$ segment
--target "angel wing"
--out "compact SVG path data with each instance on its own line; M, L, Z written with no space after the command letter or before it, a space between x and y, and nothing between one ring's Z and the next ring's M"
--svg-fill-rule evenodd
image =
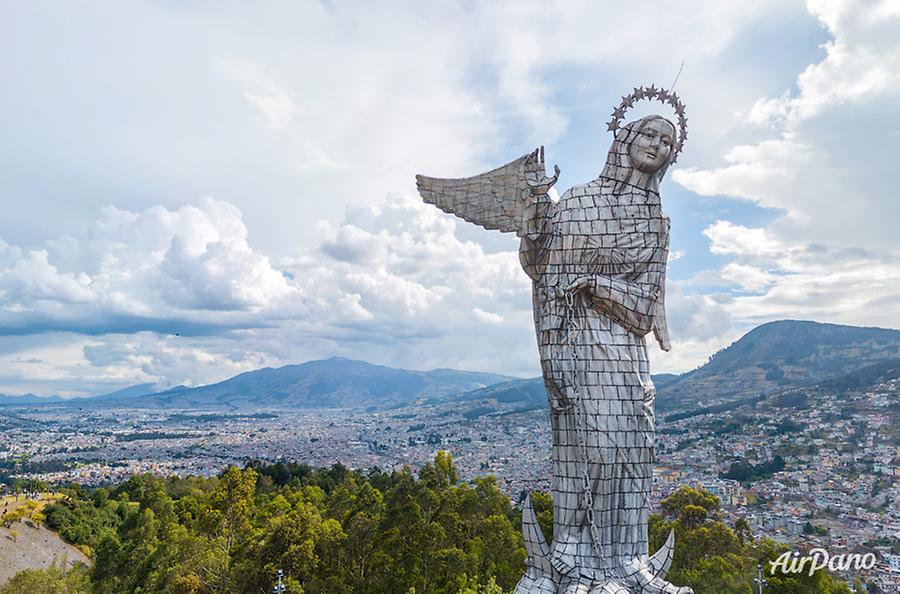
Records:
M421 175L416 176L419 193L425 202L432 204L444 211L489 230L521 233L523 225L523 214L530 203L532 194L525 176L535 168L537 151L518 158L496 169L469 178L438 178ZM539 166L543 171L543 162Z

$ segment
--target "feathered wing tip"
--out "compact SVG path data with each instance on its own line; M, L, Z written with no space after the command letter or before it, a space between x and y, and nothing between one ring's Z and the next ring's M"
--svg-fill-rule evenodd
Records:
M490 171L475 176L464 178L439 178L416 174L417 189L424 202L434 205L440 209L489 230L498 230L504 232L517 232L521 229L523 212L528 203L523 197L527 195L525 185L525 169L536 157L537 152L532 152Z

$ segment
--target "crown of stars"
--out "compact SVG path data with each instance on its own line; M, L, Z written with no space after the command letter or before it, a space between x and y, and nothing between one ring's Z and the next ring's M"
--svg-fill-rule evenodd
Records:
M685 115L685 107L676 94L665 89L657 89L654 84L648 87L635 87L632 93L623 97L619 105L612 113L612 118L607 124L607 130L615 133L619 130L621 121L628 110L637 102L641 100L655 100L670 105L674 110L678 118L679 135L675 145L675 150L672 163L676 161L683 148L687 135L687 119Z

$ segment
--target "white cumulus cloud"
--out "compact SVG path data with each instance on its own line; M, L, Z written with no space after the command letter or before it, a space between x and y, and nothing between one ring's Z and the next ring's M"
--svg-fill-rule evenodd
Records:
M171 332L198 333L201 329L251 324L258 313L278 308L288 302L299 308L297 288L262 255L250 247L240 211L231 205L204 197L197 206L186 206L174 211L157 206L141 212L130 212L111 207L104 209L97 220L82 233L49 241L44 246L28 248L5 246L0 275L0 333L7 334L68 330L94 334L119 331L161 330Z
M752 226L721 219L703 229L711 252L728 260L718 268L693 275L692 284L718 285L722 291L715 296L740 327L782 318L799 318L840 323L897 327L900 311L900 258L896 230L900 209L890 172L895 169L900 126L900 6L892 1L851 2L836 0L811 0L807 5L833 38L823 46L824 57L801 71L795 87L776 97L759 99L745 114L749 124L761 127L762 141L739 144L725 151L722 167L677 169L674 181L703 196L728 196L778 210L773 220L765 226ZM729 285L751 294L724 291Z

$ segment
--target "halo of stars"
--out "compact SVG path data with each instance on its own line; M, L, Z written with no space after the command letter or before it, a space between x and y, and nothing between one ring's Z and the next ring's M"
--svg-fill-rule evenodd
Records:
M612 118L607 124L607 130L615 133L619 130L621 121L629 109L637 102L641 100L655 100L670 105L673 109L678 118L679 135L675 145L675 152L671 163L675 163L683 148L687 135L687 119L685 115L685 107L676 94L665 89L657 89L654 85L634 88L632 93L623 97L621 103L612 113Z

